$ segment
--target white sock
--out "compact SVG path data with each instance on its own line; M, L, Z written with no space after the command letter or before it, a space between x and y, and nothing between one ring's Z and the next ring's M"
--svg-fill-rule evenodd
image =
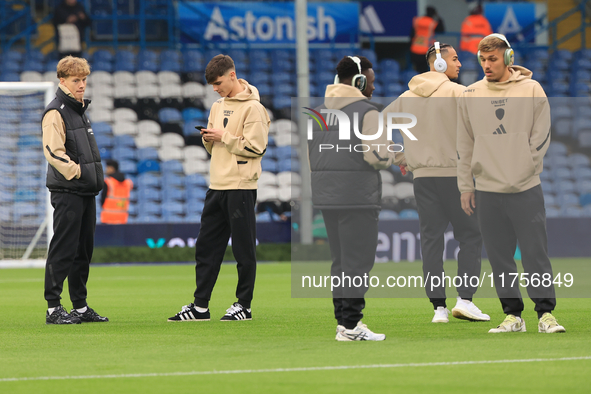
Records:
M54 308L48 308L48 313L51 315L56 308L57 307L52 307Z
M86 305L85 307L78 309L75 310L80 313L85 313L87 310L88 309Z
M195 309L200 313L204 313L208 311L208 308L204 308L196 306L195 305Z

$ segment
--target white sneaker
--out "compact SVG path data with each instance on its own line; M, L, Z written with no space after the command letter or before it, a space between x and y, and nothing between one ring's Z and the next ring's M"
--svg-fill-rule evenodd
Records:
M341 333L347 329L342 325L337 325L336 332L336 340L339 340L339 333Z
M538 333L560 333L566 331L564 327L557 322L555 317L551 313L547 312L542 315L539 321L538 328Z
M524 320L509 313L501 324L496 328L491 329L487 332L492 333L498 333L519 332L526 332L526 328Z
M473 302L462 299L458 296L456 306L452 310L453 317L460 319L472 321L490 321L490 316L481 312L481 311Z
M371 331L366 325L359 321L357 325L354 329L346 329L342 331L337 331L336 340L339 341L381 341L385 340L385 334L378 334Z
M448 323L449 321L448 314L449 316L450 311L445 307L437 307L437 308L434 312L435 314L432 320L432 323Z

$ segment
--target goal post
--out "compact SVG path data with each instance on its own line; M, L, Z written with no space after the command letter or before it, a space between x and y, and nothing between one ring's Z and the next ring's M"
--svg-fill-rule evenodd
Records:
M42 140L41 119L44 109L55 96L56 85L52 82L0 82L0 268L17 267L41 267L45 265L49 243L53 234L53 210L50 203L49 193L45 186L47 163L43 155Z

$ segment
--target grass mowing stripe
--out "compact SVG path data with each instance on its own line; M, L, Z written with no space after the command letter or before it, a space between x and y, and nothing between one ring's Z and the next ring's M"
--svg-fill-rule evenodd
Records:
M148 373L100 375L74 376L56 376L36 377L4 378L0 379L0 382L31 381L51 380L90 379L142 378L147 377L165 377L184 376L207 375L230 374L270 373L283 372L299 372L316 371L339 370L362 369L389 368L422 367L450 366L463 365L494 364L547 362L566 361L591 360L591 356L584 356L582 357L567 357L561 358L498 360L464 361L422 363L383 364L342 366L310 367L281 368L248 370L196 371L161 373Z

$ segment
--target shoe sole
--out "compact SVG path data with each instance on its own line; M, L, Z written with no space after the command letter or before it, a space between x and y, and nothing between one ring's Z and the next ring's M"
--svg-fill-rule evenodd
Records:
M541 333L564 333L567 331L562 327L554 331L548 331L544 330L539 327L538 328L538 332Z
M81 322L79 323L58 323L46 322L46 325L74 325L81 324Z
M200 319L182 320L175 320L167 319L168 322L194 322L205 321L209 321L212 319Z
M248 318L246 319L221 319L219 320L225 322L236 321L252 321L252 318Z
M526 329L525 325L524 324L523 328L517 331L491 331L495 329L492 329L487 332L490 333L497 334L500 333L504 333L521 332L527 332Z
M456 308L452 308L452 316L459 319L463 320L474 321L490 321L490 317L489 319L480 318L474 315L467 311L460 309Z
M449 322L449 318L448 320L432 320L432 323L447 323Z

